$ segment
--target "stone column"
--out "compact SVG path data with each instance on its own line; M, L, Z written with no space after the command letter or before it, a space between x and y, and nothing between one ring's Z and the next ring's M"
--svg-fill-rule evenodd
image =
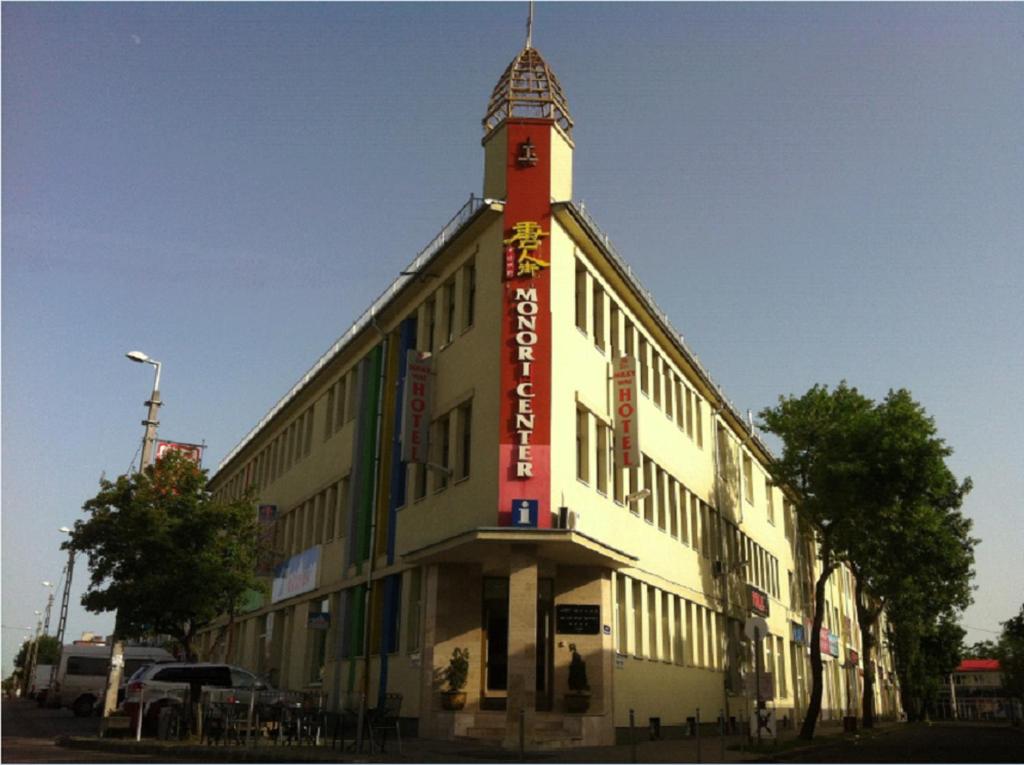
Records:
M434 564L423 566L424 588L421 609L423 622L420 655L421 702L420 706L419 735L425 737L444 737L444 732L439 727L437 717L437 690L434 675L435 655L434 646L439 638L438 629L439 565Z
M513 545L510 551L509 570L508 684L507 691L506 728L504 743L505 748L517 748L519 744L520 729L520 714L522 710L526 745L530 745L535 724L536 708L536 622L538 579L538 568L535 549L532 545Z

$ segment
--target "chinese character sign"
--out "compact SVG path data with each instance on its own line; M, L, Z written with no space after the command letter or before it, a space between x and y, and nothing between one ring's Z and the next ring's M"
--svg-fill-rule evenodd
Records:
M513 226L511 236L503 241L506 246L506 278L512 278L522 276L531 277L541 269L548 267L550 263L542 259L538 251L541 245L541 238L549 236L549 232L543 231L541 225L534 221L518 221Z

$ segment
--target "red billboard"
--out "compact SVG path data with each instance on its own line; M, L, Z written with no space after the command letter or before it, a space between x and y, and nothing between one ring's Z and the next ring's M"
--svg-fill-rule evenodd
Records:
M186 458L194 462L197 466L201 466L203 445L165 441L158 441L156 448L156 459L159 460L170 451L176 451Z

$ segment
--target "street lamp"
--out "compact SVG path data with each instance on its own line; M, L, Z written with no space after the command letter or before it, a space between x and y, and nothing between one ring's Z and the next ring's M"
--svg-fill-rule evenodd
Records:
M142 422L145 428L145 432L140 465L140 471L144 469L151 461L155 444L158 423L157 418L159 406L161 405L159 389L161 368L161 363L140 351L131 351L125 354L127 358L135 362L150 364L155 367L155 376L152 394L149 400L145 402L148 408L148 418Z
M145 402L148 408L147 420L142 421L145 431L140 462L140 473L152 460L159 422L157 420L158 411L161 404L159 391L161 363L143 352L135 350L125 354L127 358L137 363L149 364L155 366L155 375L152 393L149 400ZM106 688L103 707L103 721L101 729L101 736L105 732L106 722L116 707L118 690L123 675L124 655L124 644L120 632L116 613Z

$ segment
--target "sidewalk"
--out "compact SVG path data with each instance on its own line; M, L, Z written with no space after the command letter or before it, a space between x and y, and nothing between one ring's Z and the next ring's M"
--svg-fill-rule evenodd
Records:
M65 747L109 752L145 754L158 757L194 759L203 762L285 762L462 763L482 762L629 763L633 761L632 747L627 744L604 747L584 747L539 751L528 751L521 757L518 751L502 749L471 741L445 741L415 738L402 739L402 752L398 755L396 743L389 738L386 752L376 754L348 752L339 748L277 745L262 742L254 747L231 745L200 745L193 743L159 741L147 738L142 741L77 737L62 737L57 743ZM751 753L744 736L727 736L724 744L719 736L702 736L699 741L691 737L686 738L636 741L635 761L641 763L703 763L768 761L777 758L771 749ZM797 730L782 731L779 740L779 759L784 759L786 753L835 744L845 736L840 726L819 724L814 741L804 746L793 748ZM881 723L869 735L879 735L890 729L899 729L899 723Z

